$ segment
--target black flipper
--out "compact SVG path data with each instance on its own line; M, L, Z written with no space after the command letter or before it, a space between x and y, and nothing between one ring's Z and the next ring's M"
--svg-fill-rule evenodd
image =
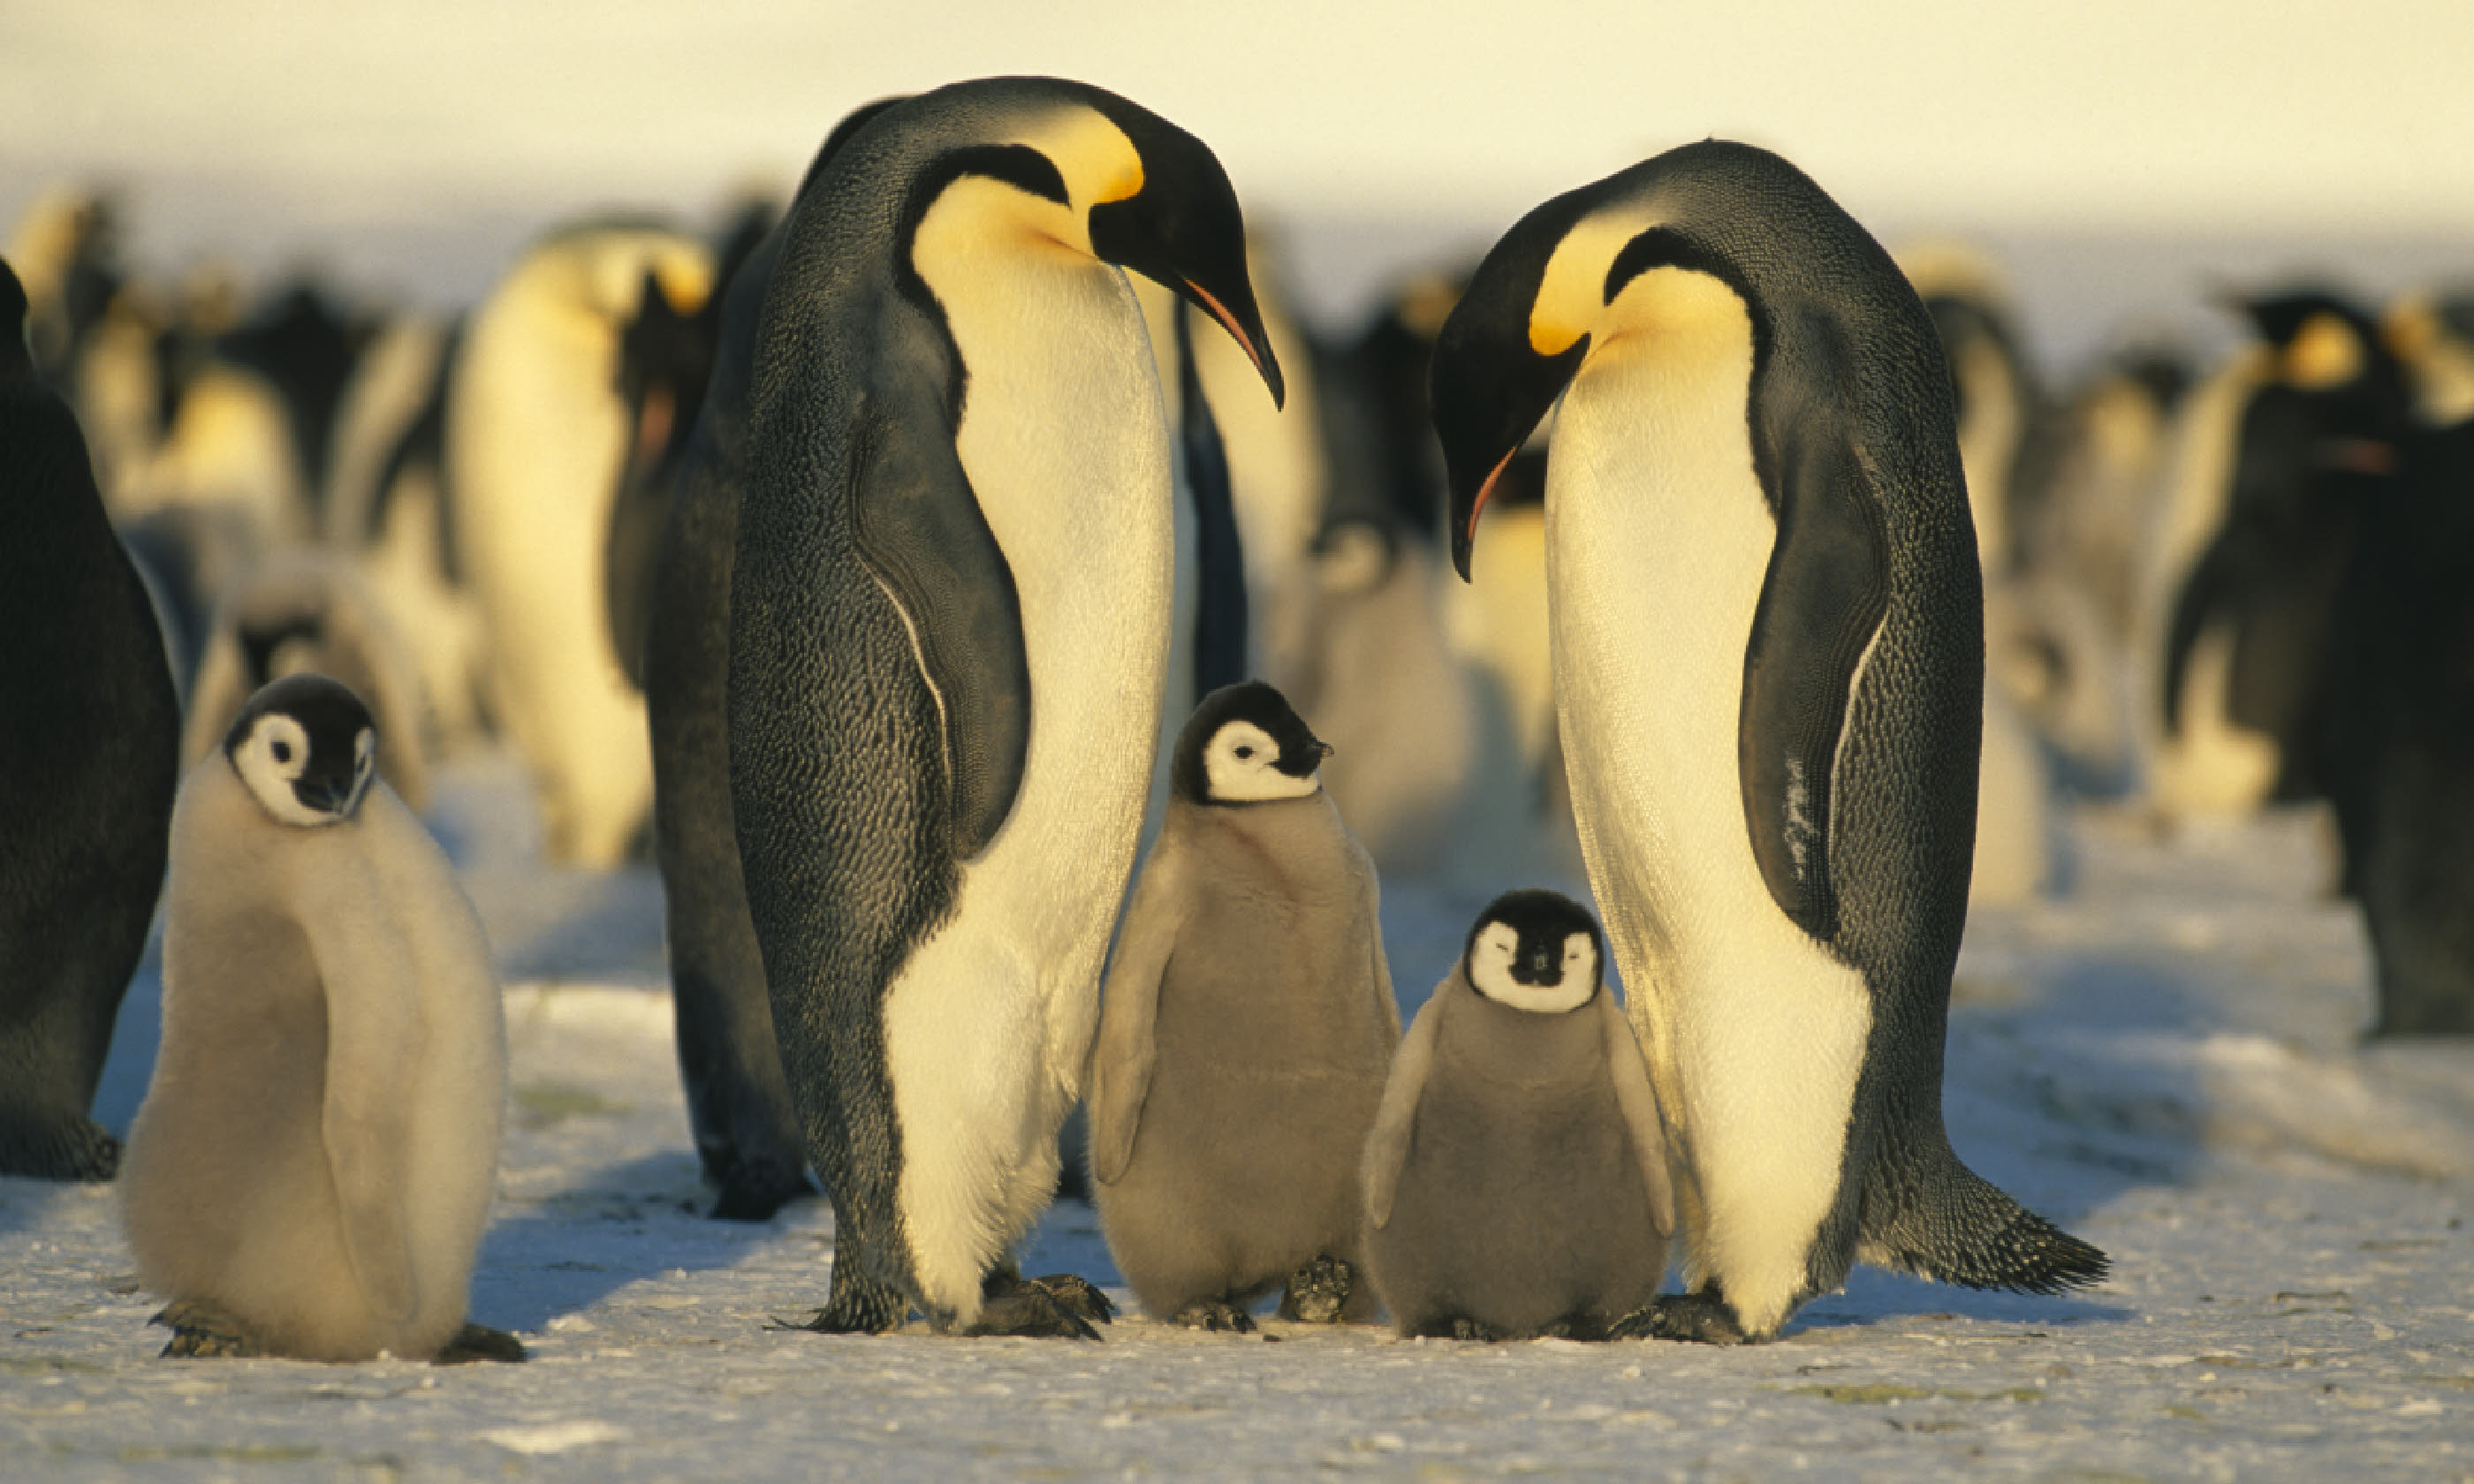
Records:
M849 479L859 552L900 609L941 712L956 855L966 860L985 849L1009 813L1027 760L1031 696L1017 592L1007 561L989 528L945 427L863 414L851 436Z
M1887 536L1872 461L1826 387L1814 385L1814 369L1785 367L1774 358L1761 378L1753 402L1756 469L1778 522L1778 534L1747 647L1739 726L1739 767L1747 825L1756 860L1778 906L1806 932L1827 942L1837 930L1837 900L1828 860L1832 774L1856 672L1886 611L1889 588Z

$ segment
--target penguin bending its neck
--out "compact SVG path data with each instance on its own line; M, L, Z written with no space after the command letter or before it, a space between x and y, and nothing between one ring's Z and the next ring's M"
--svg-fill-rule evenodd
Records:
M1676 150L1537 207L1493 247L1441 334L1432 373L1436 420L1449 466L1454 559L1467 577L1475 518L1502 467L1551 409L1546 556L1557 712L1584 855L1681 1159L1687 1287L1630 1321L1626 1331L1710 1341L1767 1338L1810 1296L1838 1287L1856 1258L1973 1286L2049 1292L2100 1280L2103 1255L2018 1206L1957 1161L1942 1127L1940 1085L1948 993L1968 898L1982 679L1981 589L1943 357L1924 308L1879 245L1804 175L1765 151L1712 141Z
M1105 1302L1080 1281L1024 1281L1007 1257L1055 1187L1057 1129L1077 1097L1096 1021L1098 971L1132 861L1159 727L1173 603L1170 442L1142 315L1121 268L1159 280L1237 336L1277 400L1281 384L1246 272L1244 229L1234 191L1205 145L1116 95L1057 79L1011 78L959 84L886 108L816 168L791 211L759 320L730 606L727 765L745 888L789 1090L837 1218L832 1293L813 1328L881 1332L917 1307L938 1331L1086 1334Z

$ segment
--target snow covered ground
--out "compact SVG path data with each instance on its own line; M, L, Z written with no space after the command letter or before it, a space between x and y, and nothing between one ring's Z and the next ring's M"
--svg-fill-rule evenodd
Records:
M2355 1045L2369 1012L2367 955L2352 911L2324 899L2316 822L2294 817L2161 843L2123 816L2081 813L2070 896L1973 925L1953 1002L1946 1104L1954 1143L1977 1169L2109 1251L2114 1281L2073 1300L1982 1295L1869 1272L1807 1308L1780 1342L1756 1348L1396 1343L1376 1328L1200 1336L1128 1315L1101 1343L821 1336L791 1329L826 1294L832 1221L817 1202L753 1228L706 1221L673 1063L660 956L658 886L643 871L599 878L540 867L512 767L491 760L450 768L434 824L463 864L508 974L513 1099L497 1212L473 1287L474 1317L521 1331L535 1357L526 1367L162 1361L108 1190L0 1182L0 1478L991 1478L1373 1476L1437 1479L1582 1473L1648 1477L2471 1478L2474 1463L2474 1043ZM1479 898L1387 882L1386 934L1403 999L1418 1002L1447 964ZM1043 1223L1025 1267L1084 1272L1127 1301L1086 1207L1062 1202ZM101 1113L123 1126L142 1088L156 999L152 967L133 995Z

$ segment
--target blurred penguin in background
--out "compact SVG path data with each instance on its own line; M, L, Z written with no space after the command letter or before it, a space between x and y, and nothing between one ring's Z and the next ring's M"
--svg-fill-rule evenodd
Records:
M455 565L444 466L447 388L461 324L418 311L395 315L380 329L343 392L328 467L324 537L327 544L351 557L381 607L391 614L420 674L434 738L442 756L477 745L487 733L482 624L477 603Z
M2377 976L2376 1035L2474 1032L2474 420L2402 438L2398 471L2365 496L2344 586L2335 611L2325 665L2326 701L2318 715L2316 775L2335 805L2343 855L2342 885L2364 908Z
M2474 417L2474 284L2460 284L2400 296L2383 314L2379 329L2383 343L2405 368L2413 390L2418 418L2431 426L2447 427Z
M616 866L643 841L651 810L652 774L643 697L631 683L609 623L607 539L633 429L618 375L624 333L643 306L645 275L654 275L671 310L692 313L710 294L714 264L705 246L666 227L595 223L556 232L527 251L471 319L457 355L447 412L447 468L457 559L483 613L492 708L523 754L535 780L550 857L595 869Z
M2322 288L2307 287L2246 299L2241 305L2255 336L2193 401L2157 553L2161 570L2153 587L2161 741L2156 760L2155 802L2164 819L2246 814L2268 802L2316 797L2325 789L2314 758L2331 633L2363 510L2399 475L2413 411L2404 372L2363 310Z
M2005 636L1988 633L1988 668L2001 676L2058 756L2064 786L2083 796L2115 797L2139 786L2142 763L2138 677L2153 673L2137 653L2140 580L2175 416L2194 375L2187 355L2171 343L2142 335L2111 350L2055 407L2041 457L2024 471L2019 583L2025 591L2025 609L2039 620Z

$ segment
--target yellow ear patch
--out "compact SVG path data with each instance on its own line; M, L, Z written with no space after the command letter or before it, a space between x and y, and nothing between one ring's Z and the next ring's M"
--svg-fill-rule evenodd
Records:
M1132 198L1141 191L1145 183L1145 177L1140 156L1129 150L1121 168L1112 179L1103 185L1093 200L1095 204L1113 203Z
M2366 352L2356 331L2336 314L2321 312L2309 317L2284 350L2280 369L2285 381L2300 390L2324 390L2349 383L2362 373Z
M1529 343L1534 352L1542 357L1561 355L1589 332L1604 309L1603 291L1607 275L1619 252L1638 234L1654 224L1649 212L1637 203L1617 202L1576 223L1555 249L1542 275L1529 321Z
M675 312L691 315L701 309L712 290L713 272L710 264L698 256L666 254L655 266L653 271L662 292Z

